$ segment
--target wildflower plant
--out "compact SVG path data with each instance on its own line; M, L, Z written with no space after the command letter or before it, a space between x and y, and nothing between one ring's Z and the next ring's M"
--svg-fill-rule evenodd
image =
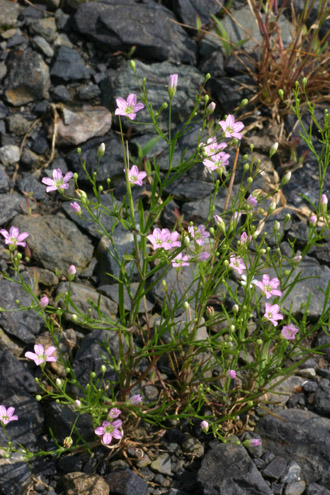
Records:
M36 400L54 400L70 407L76 416L71 432L62 445L53 435L54 455L84 447L90 450L97 445L125 451L134 440L135 427L141 421L153 428L166 427L183 419L200 425L202 431L228 442L231 432L238 432L237 417L258 406L266 407L266 393L293 372L313 352L302 344L329 322L329 284L324 294L323 311L318 322L308 320L308 300L301 315L294 314L283 305L301 277L294 270L313 245L321 239L329 224L326 198L322 189L330 157L330 118L325 112L324 126L319 128L323 149L320 157L315 153L309 132L303 128L305 142L319 160L320 191L318 204L313 206L314 215L325 222L320 231L314 226L310 226L308 242L300 255L293 244L291 255L285 258L280 245L283 233L274 228L276 249L267 246L267 236L259 232L260 220L276 218L271 194L253 191L253 183L262 165L251 156L238 161L241 133L245 125L230 114L209 130L209 97L199 93L189 119L173 134L170 117L179 79L173 74L169 81L169 100L161 106L170 115L167 134L158 125L158 115L149 104L146 81L138 82L142 104L133 93L126 99L118 97L116 112L121 132L126 195L120 208L109 191L114 209L105 208L102 202L103 187L97 187L96 174L90 175L83 159L81 165L90 183L93 197L79 188L79 176L75 173L76 198L69 198L72 208L82 219L93 220L110 243L109 253L119 268L119 276L110 274L118 285L119 303L116 317L105 316L99 304L92 304L86 315L72 302L71 283L79 274L74 264L67 268L68 289L54 301L35 292L27 283L21 270L22 255L19 251L29 234L19 234L18 229L0 232L15 248L9 252L15 279L31 298L30 310L41 315L54 343L46 348L38 342L24 354L30 366L40 366L41 376L36 379L40 389ZM221 181L215 175L207 220L202 224L177 222L171 230L160 222L161 215L171 198L163 193L167 186L181 179L188 170L194 167L202 168L205 155L211 160L231 147L235 151L235 160L227 165L227 177ZM87 387L80 384L73 369L71 356L64 353L60 343L67 320L91 330L101 328L116 334L119 343L117 355L111 353L108 342L104 341L104 361L99 374L91 371ZM168 169L162 176L156 159L131 167L120 118L133 118L145 107L158 135L168 146ZM122 257L118 255L112 231L107 231L100 219L101 212L113 216L113 229L120 224L133 235L134 249ZM184 153L179 163L173 162L174 151L179 139L197 124L201 127L195 150L188 156ZM95 442L84 441L76 423L82 414L88 414L92 420ZM71 176L58 170L52 179L44 180L45 185L64 194ZM157 319L148 305L148 296L157 284L162 287L163 298L156 309ZM151 191L147 201L133 200L132 187L149 182ZM0 406L0 419L3 425L20 417L10 407ZM215 214L214 199L221 192L225 194L225 204L221 214ZM238 166L244 170L237 194L233 194L233 182ZM35 454L20 446L9 444L6 451L19 450L29 459ZM158 398L151 399L145 393L146 385L154 385ZM292 110L300 120L298 92ZM108 381L105 374L111 367L117 378ZM134 272L139 280L134 294L131 287ZM62 376L57 378L53 367L55 363L61 366ZM248 440L245 445L259 446L259 440ZM101 145L98 152L100 162L106 149ZM268 204L269 208L259 207L259 201ZM124 291L128 293L129 305L124 300ZM7 279L14 280L10 274L3 273ZM172 270L174 278L166 278ZM131 66L135 74L135 64L133 60ZM27 309L18 304L17 310ZM96 316L90 316L93 308Z

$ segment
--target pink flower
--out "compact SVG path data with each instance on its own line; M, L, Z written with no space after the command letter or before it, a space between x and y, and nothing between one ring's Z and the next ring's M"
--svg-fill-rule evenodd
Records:
M210 256L211 255L207 252L201 252L197 254L197 257L198 261L206 261Z
M315 225L317 221L317 216L314 214L312 214L309 219L309 221L311 225Z
M255 281L255 285L259 287L263 292L267 299L269 299L272 295L277 296L281 296L282 294L281 290L277 289L277 288L280 284L280 282L278 278L273 278L271 281L268 274L264 274L262 280L263 281Z
M228 374L229 377L233 379L235 378L237 374L235 370L228 370L227 374Z
M176 92L178 81L178 74L172 74L169 76L168 93L170 98L172 99L174 96Z
M115 115L127 116L128 117L132 120L134 120L136 116L136 113L144 108L144 105L141 103L137 103L137 96L134 94L130 94L127 99L127 102L124 98L120 97L116 99L117 107L115 111Z
M279 325L277 320L281 320L285 317L283 315L279 313L280 308L278 304L272 305L266 302L265 307L266 310L264 316L266 318L275 326Z
M64 177L63 176L61 169L57 169L53 170L53 179L51 179L47 177L43 178L41 182L47 185L49 187L46 187L46 192L49 192L57 190L62 193L64 189L68 189L69 188L69 184L68 183L73 176L74 174L71 172L66 173Z
M294 327L292 323L291 322L288 326L284 326L281 332L281 335L287 340L294 340L296 334L299 330L298 328Z
M205 420L203 420L200 425L203 432L206 433L207 433L207 432L209 428L209 423Z
M169 229L164 229L165 232L166 230L169 234L166 240L163 244L163 248L166 250L168 250L175 247L181 247L181 241L177 239L179 239L180 235L177 231L173 231L171 234L168 230Z
M231 255L230 257L230 261L229 266L236 271L241 275L246 268L246 266L243 259L234 255Z
M25 247L27 242L23 242L29 235L27 232L19 233L19 229L13 226L9 228L9 232L4 229L0 229L0 233L5 239L5 244L10 244L14 246L14 247L19 246Z
M216 169L220 175L224 172L225 168L225 167L229 165L229 161L230 155L224 152L221 152L215 155L213 155L210 160L209 158L203 160L203 165L207 167L210 171L215 171Z
M143 171L139 172L139 170L137 166L135 165L133 165L131 169L128 170L128 176L129 182L135 185L136 185L142 186L142 181L147 175L147 173Z
M261 441L261 440L256 438L254 439L249 439L243 442L244 445L248 447L255 447L260 446L262 442Z
M257 205L258 201L258 200L255 196L254 197L251 193L247 199L247 202L249 206L253 208L253 207Z
M171 262L173 267L176 267L189 266L189 256L185 255L182 255L182 253L179 253Z
M217 154L228 146L225 142L218 144L216 138L214 137L208 139L206 144L204 143L200 143L200 147L204 147L204 151L208 156L210 158Z
M244 124L241 121L235 122L235 118L233 115L229 114L226 119L225 121L219 121L219 124L222 128L225 134L225 137L229 138L234 137L238 139L242 139L242 134L238 131L240 131L244 128Z
M321 205L327 207L328 203L328 199L326 195L324 194L322 194L321 197Z
M109 412L108 414L111 419L115 419L116 418L121 414L121 410L120 410L117 408L112 408Z
M133 405L137 405L141 403L142 403L142 398L140 394L135 394L137 395L133 395L129 400L129 402Z
M112 422L112 423L108 421L103 421L102 425L98 427L94 430L95 434L99 436L102 436L102 442L106 445L110 444L113 438L119 440L122 438L123 434L121 430L122 422L122 421L118 419Z
M252 238L252 235L250 235L248 236L246 232L243 232L240 237L240 241L241 245L243 245L247 243L247 242L251 242Z
M70 202L70 205L73 210L76 214L81 215L81 209L80 205L76 202L72 202L71 204Z
M13 407L9 407L7 410L6 407L4 405L0 405L0 421L5 425L12 421L18 420L18 416L16 415L14 415L15 408Z
M51 346L46 349L44 349L43 345L39 344L35 344L34 349L35 353L30 352L30 351L25 353L25 357L29 359L34 360L35 364L39 366L41 364L48 362L55 362L57 361L57 357L53 355L56 350L55 346Z
M152 244L154 250L157 249L162 248L166 242L170 235L170 233L168 229L163 229L155 228L152 234L148 235L147 237Z
M40 301L40 306L43 308L47 306L49 304L49 300L47 296L43 296L40 300L39 303Z
M74 276L76 273L76 269L75 265L70 265L68 270L68 274L72 276Z
M198 245L202 246L204 244L204 240L210 237L210 233L206 231L205 226L201 224L197 228L193 226L188 226L188 230L191 236L195 241Z

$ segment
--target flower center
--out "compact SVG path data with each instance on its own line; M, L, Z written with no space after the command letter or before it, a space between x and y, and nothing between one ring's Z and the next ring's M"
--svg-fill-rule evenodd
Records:
M17 238L13 237L10 237L10 242L15 245L16 245L17 241Z
M64 183L63 180L64 179L59 179L54 181L56 187L59 189L63 188Z
M128 115L134 112L134 108L133 107L128 105L125 109L125 113Z
M130 179L132 180L130 181L136 182L137 181L137 177L135 175L131 175Z
M227 132L232 133L234 130L230 127L228 126L226 129Z
M114 427L111 425L107 426L105 428L106 433L112 433L114 431Z
M272 287L269 285L264 285L264 287L265 291L270 292L272 291Z

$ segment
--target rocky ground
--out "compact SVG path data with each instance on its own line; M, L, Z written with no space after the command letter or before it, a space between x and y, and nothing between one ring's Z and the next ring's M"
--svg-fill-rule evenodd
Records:
M232 111L244 97L250 98L254 93L252 77L242 74L235 57L226 58L216 37L194 38L194 32L173 21L195 26L197 12L205 25L220 8L216 0L163 0L112 0L84 3L73 0L46 0L39 4L0 0L0 181L0 228L16 226L30 234L28 243L32 261L24 266L25 275L53 300L66 289L65 274L70 264L76 265L78 276L73 284L73 298L79 308L85 311L87 298L96 301L100 293L102 312L113 316L117 314L118 289L106 272L116 274L117 269L107 252L107 246L94 224L81 221L72 211L68 202L61 202L56 195L47 194L40 178L51 175L55 167L80 173L80 187L86 188L76 147L80 145L90 173L96 170L98 146L104 141L106 150L98 172L98 184L106 186L109 175L118 202L125 193L122 155L117 122L113 115L116 97L139 92L127 59L133 45L139 78L146 77L149 98L156 109L167 97L168 74L179 73L179 84L172 116L177 125L189 115L197 91L207 72L212 74L208 89L216 102L219 117ZM297 374L281 384L280 405L274 410L276 415L253 414L251 435L262 439L262 446L252 449L233 444L223 444L202 433L198 425L181 424L161 433L157 442L159 447L140 460L136 449L129 450L130 464L123 458L110 458L103 447L97 447L92 458L87 452L59 458L42 458L26 463L17 455L0 459L0 495L108 495L145 495L149 494L184 495L330 495L330 351L328 347L323 355L310 357ZM21 420L10 424L10 434L16 444L20 442L32 450L53 448L48 433L49 426L62 439L69 433L73 418L71 410L60 405L39 403L35 399L37 369L22 357L36 341L46 344L49 338L43 331L43 320L30 310L17 313L0 313L0 402L15 407ZM276 218L283 225L286 213L291 213L291 221L286 224L282 252L289 252L288 241L295 240L298 255L307 242L306 203L296 192L302 192L316 204L318 199L317 161L310 153L283 190L286 200ZM311 297L309 318L316 321L322 310L323 302L319 288L325 290L330 277L330 239L326 239L298 266L305 276L319 277L298 282L295 292L284 303L298 316L301 303ZM208 198L213 189L211 180L195 169L167 191L173 198L162 219L164 228L174 224L173 209L177 208L186 221L203 222L208 215ZM82 383L86 385L90 371L101 372L100 346L107 332L74 327L66 321L65 335L74 350L73 366ZM254 142L256 151L266 161L269 147L275 140L267 124L268 111L260 108L247 122L251 127L248 142ZM30 300L18 285L0 278L0 307L14 308L18 298L24 306ZM132 127L124 120L132 152L151 139L153 127ZM113 233L120 256L132 249L132 239L122 227L117 227ZM175 161L185 149L193 149L198 131L197 127L180 141ZM166 171L167 158L163 147L158 144L153 150L162 171ZM82 418L80 427L87 439L95 440L89 418ZM162 302L162 288L156 285L150 296L150 306ZM245 2L235 0L235 6L246 23L248 18ZM1 270L8 271L8 256L1 240ZM313 340L315 345L330 344L330 336L322 332ZM148 388L143 393L151 400L157 399L157 389ZM220 196L216 201L216 213L221 213L225 198ZM330 178L327 174L323 193L330 194ZM291 132L294 121L289 116L285 123L287 132ZM103 217L104 224L111 230L112 217ZM283 29L289 37L289 20L284 18ZM265 189L270 185L264 177L257 186ZM277 173L282 176L286 169L277 162ZM145 442L142 426L135 436ZM301 141L296 150L302 155L306 149ZM118 344L112 336L110 345L114 353ZM258 118L262 129L258 131L252 123ZM166 282L173 284L173 277L170 271ZM102 201L110 206L108 196L104 195ZM270 184L275 177L270 166ZM0 444L6 443L0 430Z

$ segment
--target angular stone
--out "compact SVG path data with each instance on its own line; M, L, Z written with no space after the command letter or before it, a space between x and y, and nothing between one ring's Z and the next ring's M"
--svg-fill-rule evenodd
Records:
M15 226L19 227L20 231L25 231L29 233L28 244L31 250L33 259L39 262L43 267L53 271L62 270L66 274L70 265L75 265L78 273L87 267L93 256L93 247L89 238L81 233L73 222L59 215L54 216L46 215L40 217L24 216L20 215L15 218Z
M152 462L150 466L153 470L165 475L169 475L169 477L172 473L171 466L171 458L169 454L165 453L160 455L153 461Z
M330 468L328 460L330 456L330 422L328 418L322 418L310 411L305 410L276 408L273 412L282 418L282 420L272 415L266 415L259 420L256 427L256 433L261 435L264 448L269 450L275 454L285 458L288 461L296 461L301 467L304 478L307 482L315 482L319 483L327 488L330 488Z
M110 491L109 485L106 482L101 476L97 475L86 474L82 472L73 472L66 474L63 478L63 483L66 495L109 495Z
M17 299L24 308L32 305L33 301L30 295L28 295L20 285L10 280L0 279L0 307L9 310L16 310L14 311L6 311L0 312L0 326L4 329L6 333L18 339L26 344L30 344L35 342L36 335L40 333L43 327L44 322L42 317L37 314L34 310L19 310L19 305L15 303ZM25 271L25 274L20 273L24 278L26 283L32 287L33 287L33 281Z
M73 111L70 109L62 106L60 110L62 117L57 120L57 145L78 145L92 138L105 135L111 127L111 114L105 107L97 106L86 106L81 110Z
M85 66L82 59L77 51L66 46L62 46L59 50L55 59L55 63L51 69L50 74L53 79L57 81L78 81L88 79L90 75L90 69Z
M51 17L47 17L47 18L40 19L31 24L30 28L32 33L35 34L39 35L44 38L47 42L51 43L55 40L57 28L55 18Z
M100 310L105 316L105 317L113 320L116 319L117 309L118 309L117 304L107 297L99 293L91 287L73 282L71 284L71 297L72 301L77 308L77 310L69 304L69 310L74 313L81 312L83 315L87 315L88 311L91 310L90 317L92 318L99 319L97 312L93 307L89 300L97 307L99 301ZM57 292L57 295L67 292L69 288L68 282L64 282L59 285ZM106 323L102 324L100 323L100 327L108 326ZM77 324L84 326L84 324L78 321ZM87 324L86 328L89 328Z
M5 96L8 102L15 106L20 106L35 100L41 100L48 97L48 92L50 84L49 71L48 67L43 60L40 54L32 50L23 50L19 48L9 54L7 66L8 68L8 73L5 79Z
M95 2L90 2L80 5L74 17L74 27L78 32L107 47L112 51L121 50L128 51L132 46L136 47L134 55L146 59L163 61L169 59L181 62L185 64L194 64L196 60L196 45L188 36L182 27L171 21L175 20L173 13L161 5L150 2L146 4L137 4L125 1L118 4L117 0L108 0L107 3Z
M217 442L212 442L210 451L206 453L198 472L197 479L201 484L204 495L213 495L226 494L245 495L248 493L255 495L272 495L272 492L253 463L244 447L240 445L228 444L221 444Z
M126 470L116 471L112 472L105 477L106 481L110 487L110 493L117 493L121 495L145 495L149 494L147 482L143 479L137 475L130 469L124 469Z
M276 456L266 467L262 472L264 476L273 480L279 480L279 479L283 474L284 473L287 466L287 461L283 458L279 456Z
M4 166L8 166L13 165L19 161L20 157L20 151L18 146L12 145L6 145L0 148L0 161Z
M79 434L87 441L95 440L95 435L93 429L92 417L87 413L79 415L78 421L77 419L78 413L68 406L54 401L55 402L50 403L46 410L45 419L47 429L51 428L59 442L63 442L65 438L71 434L72 430L72 423L76 425ZM74 431L71 436L75 441L78 436Z
M176 94L172 103L172 129L177 129L179 123L185 121L188 117L193 109L196 102L196 96L200 90L200 86L204 80L204 76L194 67L183 65L179 67L171 62L155 63L148 65L136 60L136 72L139 79L146 78L146 89L148 93L148 101L156 112L164 101L168 102L168 92L167 85L169 74L175 73L179 73L179 79ZM100 85L102 96L102 103L112 110L116 108L116 98L124 96L125 100L130 93L140 94L139 88L129 63L127 61L115 75L104 79ZM167 131L169 114L167 109L160 114L157 121L162 130ZM150 117L148 112L145 107L138 115L137 120L145 122L150 122ZM152 124L143 126L143 132L155 133L155 129ZM128 119L122 118L122 123L125 129L132 125ZM135 132L141 132L138 125Z
M20 5L18 3L10 2L6 0L0 0L0 34L11 28L15 27L17 24L17 20L20 9Z
M196 21L197 15L203 24L209 24L211 19L211 14L215 14L221 10L221 6L219 4L217 0L204 0L201 4L200 0L179 0L172 3L174 12L183 23L194 28L196 27Z
M8 495L25 495L32 475L30 471L29 464L23 460L23 456L14 455L9 459L2 457L0 459L0 491Z

